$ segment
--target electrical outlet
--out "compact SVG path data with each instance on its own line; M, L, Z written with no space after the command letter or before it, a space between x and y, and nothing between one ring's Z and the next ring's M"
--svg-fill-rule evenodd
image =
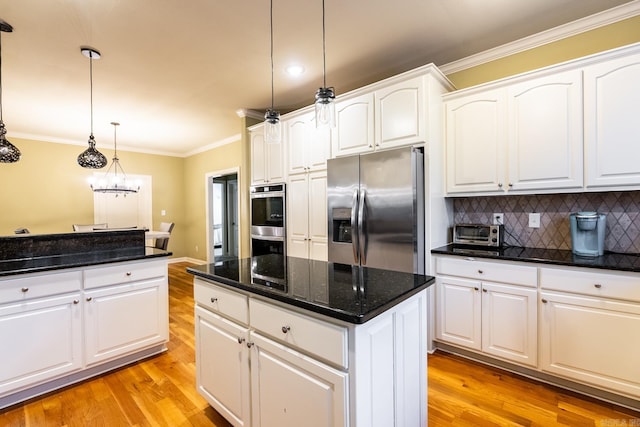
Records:
M529 224L528 224L530 228L540 228L540 213L529 213Z
M493 225L503 225L504 223L504 214L502 213L493 213L492 220Z

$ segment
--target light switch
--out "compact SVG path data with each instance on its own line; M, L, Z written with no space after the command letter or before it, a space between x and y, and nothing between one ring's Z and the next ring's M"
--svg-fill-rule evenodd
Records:
M528 224L530 228L540 228L540 213L529 213L529 224Z
M164 210L161 210L161 216L166 216L166 210L162 209Z

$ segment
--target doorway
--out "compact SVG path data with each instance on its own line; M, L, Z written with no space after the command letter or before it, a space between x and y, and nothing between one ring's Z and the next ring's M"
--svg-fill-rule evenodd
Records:
M208 249L207 254L208 260L214 262L238 257L239 251L239 232L238 227L239 215L238 202L239 198L238 189L238 171L226 171L219 174L212 174L207 176L207 245Z

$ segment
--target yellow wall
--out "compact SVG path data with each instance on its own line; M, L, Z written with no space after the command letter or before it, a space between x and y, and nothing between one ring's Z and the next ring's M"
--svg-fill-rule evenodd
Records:
M77 155L87 147L29 140L9 137L10 141L22 151L22 158L18 163L0 164L0 235L11 235L17 227L27 227L33 234L71 232L73 223L93 223L93 194L88 186L87 179L94 171L80 167L76 161ZM180 225L183 221L184 162L182 158L120 151L118 155L127 174L151 175L153 184L152 202L153 216L153 228L157 228L161 221L176 222L168 250L181 257L186 247L185 238L186 234ZM99 148L109 160L113 154L111 150ZM166 210L166 217L159 216L162 209Z
M555 42L461 71L447 75L457 89L461 89L505 77L547 66L589 55L640 41L640 15L613 24L580 34Z

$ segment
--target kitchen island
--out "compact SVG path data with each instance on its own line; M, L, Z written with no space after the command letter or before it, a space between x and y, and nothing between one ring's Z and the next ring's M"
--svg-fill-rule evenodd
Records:
M427 416L426 373L427 288L434 282L434 277L275 255L225 261L186 269L194 276L197 389L213 407L234 425L249 426L323 426L327 425L374 426L426 425Z
M166 350L168 336L168 288L167 257L172 253L144 247L144 230L127 230L0 237L0 338L4 350L0 356L0 409L105 372Z

